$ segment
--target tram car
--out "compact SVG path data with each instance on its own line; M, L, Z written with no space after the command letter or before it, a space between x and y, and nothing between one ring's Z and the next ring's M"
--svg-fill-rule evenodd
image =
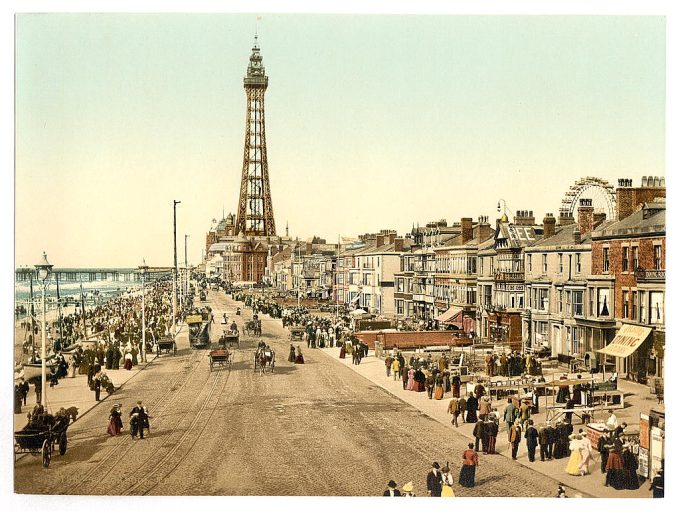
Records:
M210 320L203 319L203 316L199 314L187 315L186 322L189 328L189 341L192 348L197 349L201 349L210 347Z

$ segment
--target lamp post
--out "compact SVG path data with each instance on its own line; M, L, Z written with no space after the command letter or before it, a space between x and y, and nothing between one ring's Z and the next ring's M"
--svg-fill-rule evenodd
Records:
M141 275L142 283L142 347L141 356L142 362L146 363L146 347L145 324L145 277L149 267L145 264L145 259L143 259L142 264L138 268Z
M35 265L37 277L42 285L42 336L41 359L41 405L45 408L46 402L46 294L47 282L51 272L53 265L48 262L45 251L44 253L41 262Z

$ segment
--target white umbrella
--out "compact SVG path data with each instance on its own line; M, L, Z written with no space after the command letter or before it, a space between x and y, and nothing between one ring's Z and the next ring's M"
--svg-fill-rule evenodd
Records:
M364 310L359 308L354 310L349 313L351 315L355 315L353 316L367 314L367 311Z

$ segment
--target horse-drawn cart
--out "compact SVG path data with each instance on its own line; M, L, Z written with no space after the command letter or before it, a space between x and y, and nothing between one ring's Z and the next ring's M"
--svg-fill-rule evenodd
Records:
M289 327L290 335L290 341L302 341L304 336L304 331L305 331L304 327L300 326L291 326Z
M263 375L269 368L269 372L273 373L275 365L275 353L271 347L267 346L259 346L255 353L254 360L254 372L258 371Z
M231 368L232 360L232 354L227 350L213 350L209 352L210 366L210 371L212 372L214 368L227 367Z
M177 353L177 346L175 341L172 336L167 336L158 340L157 345L157 355L160 356L162 352L169 354L172 352L173 356Z
M261 319L252 319L254 320L247 321L244 326L244 333L251 335L261 336L262 331L261 324Z
M234 347L237 348L239 347L239 334L238 330L232 330L230 331L224 330L220 338L219 339L219 343L222 348Z
M14 459L16 463L18 454L30 454L33 456L41 455L43 467L48 468L50 463L54 446L58 445L60 455L65 455L67 448L67 431L70 420L67 416L55 418L54 423L50 424L46 423L34 424L29 423L23 430L14 433Z

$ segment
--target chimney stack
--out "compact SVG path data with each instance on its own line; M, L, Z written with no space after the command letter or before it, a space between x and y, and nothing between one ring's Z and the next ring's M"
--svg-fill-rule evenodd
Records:
M400 237L395 237L394 242L395 246L394 250L398 253L404 251L404 238Z
M389 234L389 240L388 244L391 244L395 242L396 238L396 233L395 231L391 231Z
M477 239L479 245L491 237L494 233L488 221L488 216L480 216L478 219L478 223L477 228L478 230L477 235Z
M665 178L656 176L642 176L640 187L633 187L633 183L632 179L619 179L616 191L616 206L619 220L626 218L638 210L642 204L652 201L657 198L666 196Z
M580 244L581 240L581 233L578 226L574 226L573 231L573 240L574 244Z
M559 212L559 216L558 225L563 226L571 225L575 223L573 215L570 213L569 209L561 208Z
M607 217L606 213L602 212L600 213L594 213L593 218L593 229L595 229L605 221Z
M554 217L552 213L547 213L543 220L543 235L544 239L554 236L555 234L556 219Z
M461 218L461 226L462 244L466 244L473 239L473 233L472 218L468 217L464 218Z
M592 205L592 199L583 198L579 200L578 217L578 227L581 235L585 235L593 230L593 223L594 209Z
M385 235L381 234L378 234L376 237L376 247L381 247L384 243Z

